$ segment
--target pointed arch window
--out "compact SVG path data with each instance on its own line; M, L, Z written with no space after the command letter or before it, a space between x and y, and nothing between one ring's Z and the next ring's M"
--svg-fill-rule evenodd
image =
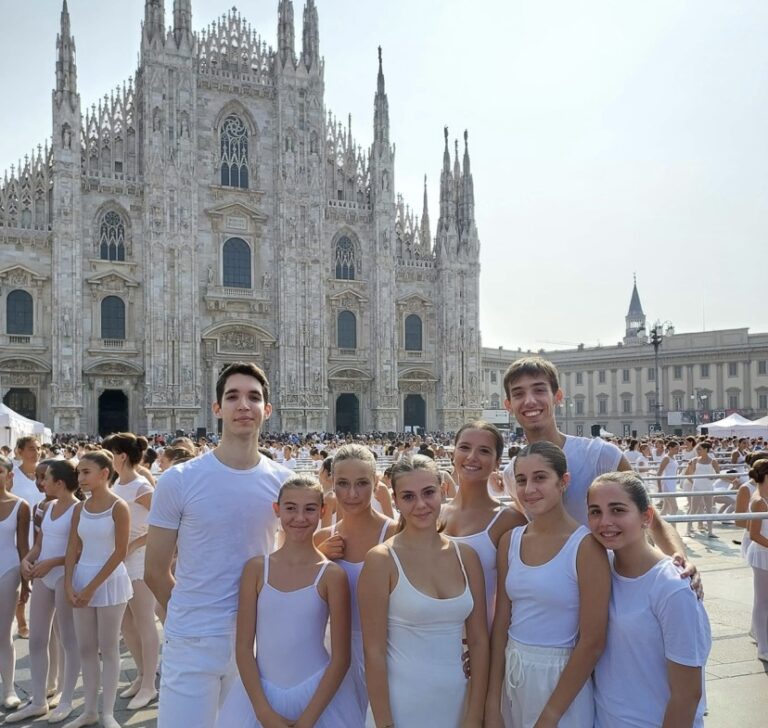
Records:
M239 238L230 238L225 243L223 249L223 286L227 287L244 288L250 289L252 285L251 262L251 249L247 242Z
M358 268L354 244L348 236L341 236L336 243L335 256L335 275L336 279L345 280L355 280L356 274Z
M221 163L220 167L221 185L235 188L248 189L249 183L248 152L248 130L242 119L234 114L230 114L223 121L220 133L220 145Z
M121 215L114 211L110 210L103 214L99 228L99 252L101 260L118 261L125 261L125 224Z
M33 335L33 329L34 317L33 312L34 308L33 301L31 294L23 290L14 290L9 293L6 302L6 334L13 335L29 336Z
M356 317L354 313L350 311L343 311L338 314L337 323L337 345L339 349L347 349L351 350L357 348L356 323Z
M116 296L106 296L101 303L101 339L123 340L126 338L125 333L125 304L123 300Z
M423 326L421 318L415 314L410 314L405 320L405 351L422 351L423 342L422 337Z

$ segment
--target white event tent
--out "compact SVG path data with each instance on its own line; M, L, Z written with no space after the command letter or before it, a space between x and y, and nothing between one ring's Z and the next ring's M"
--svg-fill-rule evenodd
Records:
M6 405L0 402L0 445L6 445L13 449L18 438L27 435L36 435L44 442L51 442L52 436L51 430L42 423L30 419L23 416L16 412Z
M700 433L703 427L707 427L709 436L720 437L754 437L765 436L768 432L766 425L751 421L737 413L733 413L725 418L709 424L699 425L698 430Z

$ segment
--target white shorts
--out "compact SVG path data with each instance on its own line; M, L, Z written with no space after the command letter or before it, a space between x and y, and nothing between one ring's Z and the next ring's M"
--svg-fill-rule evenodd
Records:
M163 647L158 720L158 728L214 728L220 708L238 674L234 649L234 633L230 634L198 637L180 637L166 636Z
M502 714L506 728L533 728L556 686L572 652L570 648L547 647L527 645L508 639L505 655L505 675L502 699ZM582 728L594 725L594 703L592 677L590 677L558 723L559 728Z

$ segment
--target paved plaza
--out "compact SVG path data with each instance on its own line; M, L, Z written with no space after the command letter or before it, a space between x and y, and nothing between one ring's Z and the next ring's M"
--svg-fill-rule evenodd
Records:
M713 636L713 646L707 669L707 691L709 711L706 728L729 728L758 724L757 717L768 714L768 666L757 660L755 646L748 634L752 596L752 573L740 557L739 547L733 544L731 539L740 533L733 527L722 526L716 529L721 538L709 540L704 536L686 540L692 557L702 573ZM131 712L124 709L128 701L119 699L116 716L122 726L133 728L154 728L156 724L156 703L145 710ZM26 699L30 685L28 641L16 639L18 671L16 677L19 696ZM130 658L124 652L121 690L132 678L136 671ZM76 702L76 713L80 711L82 704L82 691L79 687ZM43 726L48 724L44 718L23 725Z

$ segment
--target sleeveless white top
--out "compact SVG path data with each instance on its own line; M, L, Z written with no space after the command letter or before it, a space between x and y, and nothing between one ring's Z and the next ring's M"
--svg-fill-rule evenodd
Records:
M702 463L697 460L695 466L695 475L701 475L716 474L714 469L713 462L710 455L710 463ZM712 490L712 486L714 482L714 478L697 478L693 480L693 490L707 491Z
M52 513L57 500L53 500L44 513L41 525L42 543L40 554L38 560L42 561L53 558L59 558L65 556L69 538L72 518L76 504L73 504L63 513L53 520ZM53 567L42 579L43 584L51 590L55 589L60 578L64 576L64 565Z
M318 595L317 586L329 563L323 563L311 585L295 590L286 592L277 589L269 584L269 556L264 557L264 583L258 597L258 616L256 628L257 661L261 677L278 686L285 688L297 685L325 668L330 658L323 641L329 614L328 604ZM290 629L281 629L279 625L290 625Z
M465 621L472 611L474 603L458 545L454 541L453 545L465 579L465 590L457 597L441 599L425 595L414 587L408 579L394 549L388 547L398 571L398 581L390 596L388 615L387 660L390 704L394 723L399 728L422 728L426 726L439 726L443 728L459 728L462 718L468 682L464 676L462 662L462 639ZM438 700L428 700L424 696L439 696Z
M509 638L524 644L546 647L572 648L576 645L579 629L579 588L576 564L579 545L591 533L586 527L580 526L572 533L558 553L546 563L536 566L526 565L520 558L522 537L527 526L513 528L509 550L508 571L505 583L506 591L511 603L511 617L508 633Z
M112 489L115 494L128 503L130 512L130 528L129 541L133 541L137 538L146 534L148 530L149 510L137 502L137 499L154 490L149 482L143 476L139 476L134 480L124 484L116 482ZM143 580L144 572L145 545L129 554L125 560L125 564L131 580Z
M751 540L747 550L747 562L751 567L764 570L768 570L768 548ZM768 519L762 519L761 524L760 533L764 538L768 539ZM764 504L768 506L768 500L762 498Z
M14 569L19 570L20 566L20 560L18 552L16 539L18 524L18 511L22 500L19 498L8 516L0 522L0 576L4 575L8 572Z
M492 540L490 534L491 529L505 509L501 506L483 531L466 536L455 536L444 534L448 538L455 542L465 544L471 547L478 556L482 567L485 583L486 606L488 617L488 625L492 624L495 607L495 600L497 580L497 549Z

